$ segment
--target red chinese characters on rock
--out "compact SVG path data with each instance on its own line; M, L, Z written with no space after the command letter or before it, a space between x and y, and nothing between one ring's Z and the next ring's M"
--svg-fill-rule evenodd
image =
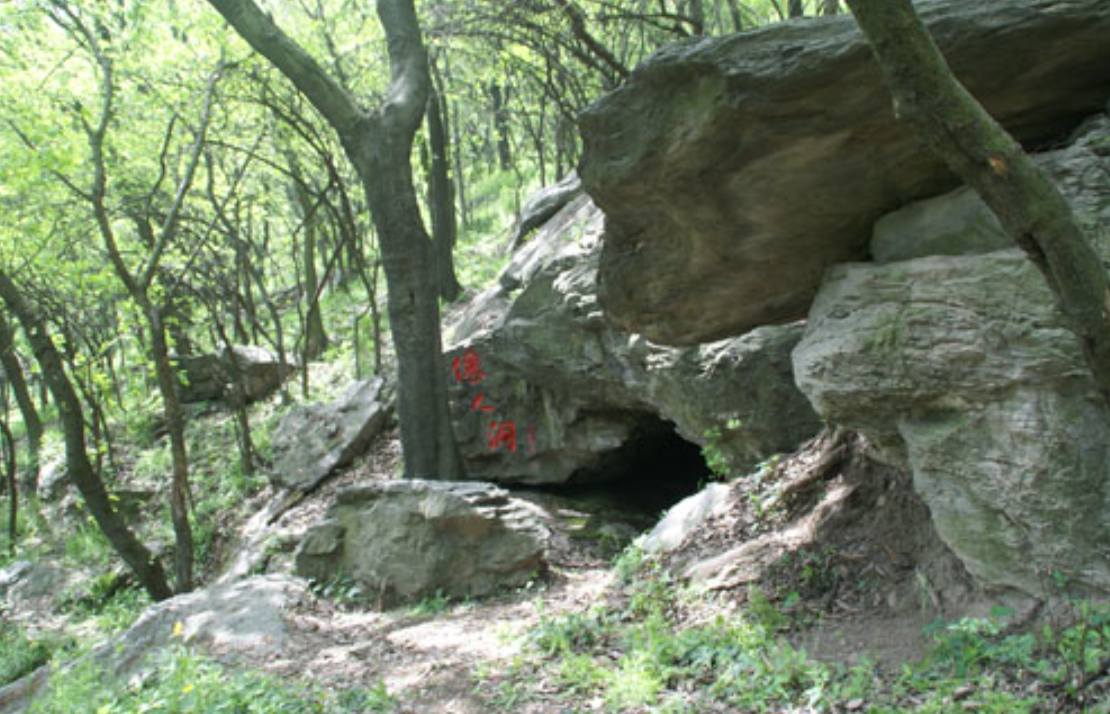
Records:
M481 370L481 362L480 357L472 347L466 351L461 357L457 357L453 360L452 367L456 382L466 382L472 385L477 385L488 374Z
M515 452L517 447L516 442L516 433L515 422L511 421L507 421L499 422L491 421L487 435L487 441L491 452L495 451L499 448L505 448L511 452Z
M481 369L481 358L472 347L462 355L453 359L451 367L456 383L477 386L488 374ZM487 442L490 453L504 449L513 454L517 451L516 423L510 419L499 421L490 421L487 433ZM497 407L486 399L484 394L480 392L470 402L469 411L490 414L497 412ZM535 455L536 434L534 424L528 424L529 454Z

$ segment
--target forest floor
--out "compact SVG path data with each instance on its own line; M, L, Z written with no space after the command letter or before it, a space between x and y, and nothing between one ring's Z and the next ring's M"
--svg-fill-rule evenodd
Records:
M236 665L331 692L388 691L385 703L349 711L391 711L400 714L566 714L592 712L683 714L738 712L965 712L1110 711L1104 664L1110 642L1110 617L1077 608L1038 639L986 614L986 604L930 527L928 513L901 476L871 458L868 446L851 434L826 433L789 455L729 484L727 502L676 549L660 558L648 558L641 548L556 528L549 547L547 572L524 588L485 599L459 602L437 597L383 611L342 587L313 586L314 593L286 612L287 640L280 656L239 658ZM364 461L290 507L269 528L288 544L321 518L338 489L368 479L396 479L399 448L395 433L380 438ZM65 627L56 612L20 617L31 629ZM287 572L291 555L288 547L268 555L267 572ZM276 495L267 487L239 512L256 516ZM220 532L250 534L250 518L220 524ZM217 544L226 564L243 545L228 537ZM1010 623L1028 614L1010 611Z

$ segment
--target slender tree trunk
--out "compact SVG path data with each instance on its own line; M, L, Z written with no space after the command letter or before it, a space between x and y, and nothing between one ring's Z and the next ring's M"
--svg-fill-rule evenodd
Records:
M236 437L240 459L240 471L247 476L255 472L255 451L251 433L251 428L243 370L240 366L238 357L222 320L217 313L218 305L209 305L217 335L226 352L231 386L231 403L236 429Z
M318 223L317 208L299 178L299 172L293 164L292 171L298 178L294 191L301 209L303 234L302 247L303 273L304 278L303 287L307 302L304 326L303 345L303 362L306 366L309 361L316 359L327 349L328 339L323 323L318 296L320 292L317 268L317 231Z
M492 82L488 89L497 137L497 151L499 168L503 171L508 171L512 165L511 146L509 136L510 132L507 106L507 97L501 85Z
M193 578L195 548L189 517L190 490L189 485L189 466L185 435L185 421L177 393L177 380L170 361L165 328L158 308L148 303L143 308L148 311L152 356L171 448L172 472L171 495L171 518L175 535L175 588L180 593L192 591L194 585Z
M9 521L8 534L10 555L15 556L18 534L18 493L16 448L15 441L6 418L0 420L0 436L2 436L2 448L5 473L9 495Z
M894 100L896 115L910 124L949 168L977 191L1015 241L1044 274L1071 326L1080 338L1097 385L1105 397L1110 401L1110 286L1105 268L1057 186L1035 165L1018 144L956 80L931 36L918 18L910 0L846 0L881 67Z
M833 16L838 14L840 9L840 4L839 0L823 0L822 7L822 14L826 16Z
M429 176L429 199L433 238L435 250L437 279L440 297L450 302L457 299L462 291L454 270L453 252L457 238L457 226L454 205L454 189L450 174L446 131L439 96L433 87L429 92L427 115L428 139L431 156Z
M39 457L44 431L44 427L27 384L23 370L15 351L13 331L4 314L0 311L0 364L11 386L23 419L28 441L28 468L26 485L31 493L37 490L37 484L39 465Z
M804 17L805 13L804 3L803 0L789 0L788 5L788 16L790 19Z
M160 563L127 527L120 515L114 508L102 481L88 457L82 408L46 326L35 307L28 301L5 273L0 272L0 296L21 324L43 373L43 377L55 400L64 434L68 476L82 495L94 518L115 550L134 573L139 582L155 601L165 600L172 595Z

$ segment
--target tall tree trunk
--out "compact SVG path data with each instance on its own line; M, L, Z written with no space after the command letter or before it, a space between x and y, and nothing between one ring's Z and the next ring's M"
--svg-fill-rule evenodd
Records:
M822 7L822 14L826 16L831 16L839 14L840 4L839 0L823 0Z
M929 33L918 18L910 0L846 0L881 67L892 95L897 116L911 125L949 168L976 190L1014 240L1044 274L1071 326L1080 338L1097 385L1105 397L1110 401L1110 285L1105 268L1057 186L1035 165L1018 144L957 81Z
M788 5L788 16L790 19L804 17L805 13L804 2L803 0L789 0Z
M251 0L208 0L252 47L270 60L312 103L337 134L349 159L359 173L379 236L388 289L388 305L398 365L398 407L405 472L408 477L455 479L462 475L462 465L454 439L448 408L446 373L440 335L438 297L433 245L422 223L412 177L411 154L413 139L426 107L430 83L427 57L412 0L378 0L377 11L386 33L391 77L384 101L375 111L366 111L316 61L299 47Z
M13 331L4 314L0 311L0 364L8 381L11 385L18 406L22 416L28 441L28 468L26 484L30 492L37 490L37 484L39 465L39 458L44 430L43 424L36 408L21 365L15 350Z
M457 236L457 226L454 205L454 190L450 172L446 130L439 95L433 87L429 92L427 113L428 140L431 156L429 178L429 198L436 263L437 280L440 297L450 302L457 299L463 290L455 275L453 254Z
M67 473L87 504L91 513L111 545L134 573L138 581L154 600L159 601L172 596L161 565L153 555L130 531L113 505L101 479L88 457L82 407L44 321L37 311L5 273L0 272L0 297L20 322L42 371L43 377L58 407L59 418L64 432Z

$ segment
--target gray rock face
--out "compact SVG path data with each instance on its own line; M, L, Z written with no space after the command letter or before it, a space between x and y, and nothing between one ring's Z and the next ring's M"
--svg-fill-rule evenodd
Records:
M580 119L585 151L579 170L587 191L608 216L598 293L607 315L615 324L663 344L691 344L741 334L756 326L803 318L827 265L864 258L870 226L877 218L912 199L934 195L955 186L955 180L905 126L895 121L886 88L852 18L845 16L788 23L724 38L690 40L662 50L637 69L623 87L590 107ZM920 11L959 78L1012 133L1031 146L1061 136L1104 105L1110 89L1110 5L1103 0L1060 3L1053 0L938 0L920 5Z
M0 571L0 600L13 607L34 608L49 610L55 603L60 603L65 590L76 583L77 574L70 572L55 564L47 562L18 561Z
M595 288L603 215L584 195L566 206L516 255L500 277L500 284L476 298L449 331L451 403L456 435L470 477L506 483L550 484L574 478L606 479L614 453L623 448L646 449L675 433L699 447L711 442L740 470L774 453L789 450L819 429L820 422L793 383L789 354L802 332L802 324L762 328L740 338L684 349L661 347L609 325L598 307Z
M229 351L221 349L217 354L178 357L175 361L179 374L179 395L183 404L227 398L231 390L231 369ZM261 347L245 345L235 345L232 350L238 372L242 374L247 401L256 401L267 397L276 392L283 380L295 372L295 366L290 364L282 365L273 354Z
M573 171L556 184L542 188L527 198L521 212L521 216L512 243L514 250L522 244L530 233L540 227L583 191L581 181L576 171Z
M883 265L845 265L831 270L811 311L806 335L793 354L798 384L823 416L872 437L889 459L912 472L915 487L930 509L939 535L983 585L1038 595L1052 590L1050 573L1061 572L1077 587L1110 590L1110 480L1110 414L1097 394L1074 334L1065 328L1044 279L1023 255L1015 249L975 256L931 257Z
M71 484L64 458L59 458L50 462L43 467L39 476L37 493L42 500L48 502L53 502L62 498L69 489Z
M273 435L274 463L270 479L278 486L305 491L313 489L331 473L349 464L366 450L371 442L387 425L393 402L384 394L384 381L380 378L353 382L334 403L311 404L295 408L285 415Z
M440 593L452 597L485 596L502 588L523 586L544 567L544 546L549 534L534 506L512 497L504 490L484 483L405 480L364 484L340 490L326 520L308 530L295 556L298 575L325 581L343 572L364 584L370 594L384 606Z
M933 255L980 254L1013 247L1013 241L1004 231L994 215L971 188L964 187L950 193L910 204L879 219L874 227L871 243L871 253L875 262L884 263ZM1036 163L1055 179L1081 222L1095 232L1110 224L1110 116L1099 115L1087 121L1079 128L1065 148L1035 156ZM1110 241L1100 241L1095 245L1103 254L1103 258L1110 266Z
M664 517L645 537L642 547L645 552L651 554L666 554L674 551L701 528L711 517L725 512L731 503L729 485L721 483L713 483L697 493L675 504Z
M963 255L985 253L1013 247L1013 241L1004 231L997 218L972 189L965 187L938 197L912 203L904 208L887 215L877 221L872 235L871 248L873 260L881 264L931 255Z

